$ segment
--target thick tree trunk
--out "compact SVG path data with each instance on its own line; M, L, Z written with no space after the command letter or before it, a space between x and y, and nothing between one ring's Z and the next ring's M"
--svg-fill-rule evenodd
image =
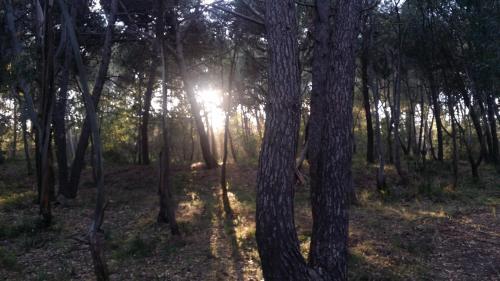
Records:
M149 154L149 148L148 131L150 111L152 97L154 85L156 78L156 68L157 66L155 57L153 57L150 68L149 74L149 78L144 96L144 107L142 113L141 132L140 130L141 136L141 163L145 165L149 165L150 161Z
M95 112L97 111L99 102L106 79L108 69L111 58L111 54L113 41L113 30L116 19L116 15L112 12L109 16L109 19L105 34L104 43L102 47L102 54L98 72L92 93L92 100ZM82 169L83 170L85 153L88 146L91 133L90 126L90 122L87 117L86 117L81 131L75 155L71 169L68 187L70 198L76 197Z
M356 64L355 59L356 41L359 23L361 0L340 0L335 2L334 17L334 27L330 52L329 72L326 84L327 89L324 101L324 121L320 149L318 156L317 185L311 195L313 220L313 226L309 261L312 267L319 271L324 280L347 280L347 271L348 253L347 249L349 195L353 187L351 167L353 150L352 128L353 122L352 117L354 82ZM326 9L331 1L323 0L316 3L324 2L321 9Z
M312 280L310 272L300 251L299 242L295 228L293 204L295 158L300 122L300 93L299 54L297 36L297 26L295 10L295 4L293 0L266 0L265 4L266 8L266 23L269 59L268 78L268 92L266 108L266 122L257 178L256 237L263 273L265 280Z

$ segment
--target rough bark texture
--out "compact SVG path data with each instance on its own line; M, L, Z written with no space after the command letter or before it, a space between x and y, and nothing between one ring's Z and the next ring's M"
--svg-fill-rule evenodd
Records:
M317 167L317 184L311 194L313 219L313 225L310 254L310 264L322 275L324 280L347 280L347 255L349 194L352 188L352 177L351 166L353 149L352 128L353 91L354 89L356 38L358 32L360 1L356 0L340 0L335 3L334 12L335 16L328 78L327 83L327 89L324 102L324 111L325 121L322 127L322 135Z
M295 158L300 121L300 89L299 58L297 38L297 26L295 10L295 4L293 0L267 0L265 4L266 8L266 23L269 59L268 78L268 94L266 108L266 116L265 129L260 158L257 179L256 236L263 273L265 280L311 280L310 272L300 251L299 242L295 228L293 211Z

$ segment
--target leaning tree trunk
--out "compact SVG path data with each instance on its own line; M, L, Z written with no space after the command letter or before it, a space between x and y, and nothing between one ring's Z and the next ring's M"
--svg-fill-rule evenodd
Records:
M216 161L211 151L209 138L207 132L203 123L202 117L200 113L200 106L197 101L195 95L194 87L190 84L190 79L185 60L184 56L183 41L182 35L180 30L176 30L176 47L174 51L173 48L169 48L175 57L183 82L183 87L191 107L191 111L194 118L195 124L197 129L200 142L201 149L204 160L208 169L216 168L218 166Z
M295 228L293 204L295 159L299 131L301 102L300 89L299 56L295 4L293 0L266 0L265 4L266 10L266 23L269 59L268 74L268 88L265 128L259 164L257 179L256 226L256 237L263 273L265 280L312 280L310 272L300 251L299 242Z
M94 111L97 111L99 102L106 79L108 69L111 58L111 54L113 41L113 29L116 19L116 14L112 10L109 15L109 19L105 34L104 42L102 48L102 57L98 72L92 93L92 100L94 108ZM90 122L86 116L83 124L76 151L71 169L68 187L70 194L70 198L76 197L81 174L84 164L85 153L88 146L91 133L90 126Z
M65 27L68 34L77 68L79 81L82 89L83 99L87 116L86 120L89 122L89 130L91 133L93 148L97 180L97 196L94 217L89 229L89 242L90 250L94 265L94 269L97 281L105 281L109 280L109 274L105 258L104 249L104 234L101 228L104 218L104 213L106 205L105 200L106 195L103 174L102 151L101 140L99 134L99 128L95 105L89 90L88 81L80 52L80 47L78 43L74 26L66 6L63 0L58 0L60 8L63 14L65 21ZM113 26L116 18L115 17L117 10L118 0L111 0L111 11L107 19L109 25ZM104 49L103 51L104 55L108 50ZM104 72L104 77L107 70L107 66ZM111 26L108 30L112 30ZM103 70L100 67L99 71Z
M352 117L354 82L356 63L355 59L356 41L359 23L359 12L361 1L357 0L340 0L335 2L333 31L330 53L329 69L324 100L324 120L320 148L318 156L317 185L311 195L313 220L310 254L310 263L312 267L319 271L324 280L347 280L348 244L348 218L349 196L352 189L352 174L351 169L353 149L352 129L353 121ZM328 8L329 0L319 0L315 2L321 10Z

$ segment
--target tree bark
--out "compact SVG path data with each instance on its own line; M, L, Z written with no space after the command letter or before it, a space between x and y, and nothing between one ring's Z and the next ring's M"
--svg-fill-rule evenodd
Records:
M58 99L55 106L54 119L54 127L56 150L58 169L58 173L59 189L58 193L67 198L71 198L71 193L68 189L68 162L67 158L66 135L65 117L66 115L67 99L69 79L71 56L71 47L66 37L64 38L65 42L65 53L64 60L60 82ZM62 36L66 36L66 32L62 32Z
M172 235L180 235L180 234L175 215L175 207L171 189L172 187L170 173L170 148L168 122L168 108L167 73L168 59L166 55L166 46L164 33L165 29L165 24L163 14L165 7L165 0L157 0L155 3L158 21L156 25L156 39L161 49L162 73L162 80L161 84L162 94L162 108L163 112L162 121L162 139L163 143L162 150L160 157L160 170L159 193L160 205L158 217L158 222L168 222L169 224Z
M491 152L490 152L493 163L498 164L496 165L500 164L499 146L499 142L497 132L497 127L495 117L495 113L496 109L495 100L493 94L488 94L486 98L487 100L487 105L488 119L490 127L490 129L492 137L492 148Z
M41 167L42 179L40 193L40 214L45 225L50 225L52 217L50 199L50 193L53 188L53 180L51 180L52 173L51 142L51 129L52 117L55 100L54 90L55 92L54 77L54 49L53 42L54 38L52 13L54 4L47 1L44 4L44 23L43 30L44 38L43 42L42 61L43 70L42 79L41 107L40 107L42 126L42 144L40 158L41 156Z
M265 280L312 280L310 272L300 251L298 238L295 229L293 203L295 159L300 122L300 93L299 54L297 36L297 26L295 10L295 2L291 0L265 0L269 64L268 69L268 92L266 108L266 118L264 135L259 163L257 179L256 232L256 237L263 273Z
M230 204L228 193L226 176L227 170L228 147L229 133L230 114L231 106L231 102L232 86L233 82L235 65L236 63L237 48L236 45L233 52L233 56L230 69L227 93L225 103L225 116L223 150L223 158L221 170L221 184L223 205L225 212L227 218L232 219L232 215L233 213ZM221 64L222 69L224 64Z
M355 59L356 41L358 32L361 0L340 0L335 2L334 11L334 20L329 69L326 85L327 89L324 99L324 119L320 149L318 156L317 185L311 194L313 221L309 264L321 274L324 280L347 280L348 244L348 219L349 195L352 189L352 174L351 169L353 149L352 129L353 123L352 117L354 82L356 63ZM325 0L316 2L319 10L326 9L329 1ZM319 2L327 2L322 4L322 8L318 6Z
M108 15L109 19L107 28L106 29L102 51L101 61L92 93L92 100L95 112L97 111L99 102L106 79L108 69L111 58L111 54L113 41L113 29L116 19L116 13L112 12ZM91 133L90 126L90 122L87 116L83 124L73 162L70 173L70 177L68 185L68 189L70 194L70 198L76 198L78 187L80 180L81 172L84 166L84 159L86 150L88 146Z
M439 102L439 90L436 84L432 71L428 71L431 72L427 75L429 76L430 94L432 105L434 116L436 121L436 125L438 145L438 151L437 158L439 161L443 161L443 136L442 127L441 110Z
M152 97L154 85L156 78L156 68L157 66L155 57L153 57L150 68L149 74L149 79L147 84L146 91L144 97L144 107L142 112L141 133L141 150L142 158L141 156L142 161L141 163L145 165L149 165L150 161L149 154L149 148L148 131L150 111Z
M361 52L361 77L362 83L363 103L365 114L366 123L367 139L367 144L366 159L368 163L374 163L374 137L373 126L368 85L368 72L369 56L371 26L370 28L368 22L365 27L365 32L363 32L363 44Z

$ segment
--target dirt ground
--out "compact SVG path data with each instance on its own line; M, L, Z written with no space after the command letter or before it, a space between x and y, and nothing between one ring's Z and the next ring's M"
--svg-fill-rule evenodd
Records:
M105 180L109 201L103 227L106 239L106 252L112 280L262 280L255 240L255 166L230 165L228 173L231 204L236 215L232 224L224 216L218 184L220 170L192 170L187 167L175 167L173 182L181 237L171 237L167 226L156 224L157 206L157 172L154 167L132 166L115 166L106 168ZM480 184L465 184L452 191L438 176L426 185L404 186L394 185L389 195L381 196L373 190L373 166L355 168L358 203L350 208L350 280L500 280L500 222L496 212L500 204L500 177L492 170L482 171L484 176ZM95 192L87 170L77 199L58 203L53 208L54 223L49 229L42 229L37 226L38 208L32 203L35 195L32 186L33 179L25 175L21 164L0 166L0 280L93 280L93 269L86 238L95 199ZM296 194L296 223L304 254L308 251L311 222L307 186L298 186Z

